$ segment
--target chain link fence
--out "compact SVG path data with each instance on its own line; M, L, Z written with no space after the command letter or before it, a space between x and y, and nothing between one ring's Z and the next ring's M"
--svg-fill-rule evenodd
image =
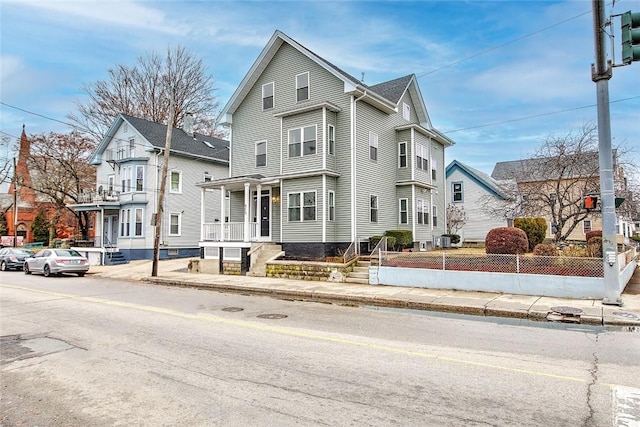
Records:
M599 258L552 256L516 255L482 254L456 254L445 251L435 251L431 252L380 252L380 266L460 271L474 271L533 274L591 277L604 277L603 259Z

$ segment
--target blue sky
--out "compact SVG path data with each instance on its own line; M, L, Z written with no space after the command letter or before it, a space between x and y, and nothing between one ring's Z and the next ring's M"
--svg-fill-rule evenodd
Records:
M548 135L562 135L588 121L596 121L596 85L592 82L590 67L594 57L591 1L544 1L250 1L0 0L1 38L0 93L2 102L39 115L34 115L0 104L0 132L18 137L24 122L29 133L70 131L68 127L49 118L65 121L67 113L75 111L74 99L82 99L81 85L106 78L108 68L118 64L133 65L138 57L152 50L166 51L167 46L184 46L202 58L217 82L217 95L224 106L276 28L356 77L365 72L365 82L371 85L415 72L433 125L457 142L447 153L447 163L456 159L490 174L497 161L516 160L527 157ZM640 139L640 62L614 69L610 85L612 140L636 147ZM619 0L607 7L607 14L618 14L630 10L640 12L640 1ZM615 18L614 34L619 33L619 18ZM619 36L614 46L619 56ZM640 166L640 153L633 156Z

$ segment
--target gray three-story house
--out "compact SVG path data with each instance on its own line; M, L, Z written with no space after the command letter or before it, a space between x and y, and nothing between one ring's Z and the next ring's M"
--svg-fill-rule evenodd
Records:
M287 256L306 258L333 256L355 243L360 251L366 251L369 237L384 234L386 230L411 229L416 249L430 247L433 236L444 233L445 196L444 149L454 142L432 127L415 74L370 86L351 76L281 32L276 31L222 111L222 122L230 127L230 165L228 178L201 184L202 189L220 189L231 197L220 201L230 205L229 221L216 222L204 217L201 244L205 258L244 259L249 248L257 242L278 242Z

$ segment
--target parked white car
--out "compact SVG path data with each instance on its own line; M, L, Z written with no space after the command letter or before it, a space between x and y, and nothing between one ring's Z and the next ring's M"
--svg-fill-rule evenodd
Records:
M47 277L51 275L59 275L63 273L74 273L81 277L85 275L90 266L88 259L83 256L78 252L72 249L43 249L32 257L26 258L23 269L25 274L40 273Z

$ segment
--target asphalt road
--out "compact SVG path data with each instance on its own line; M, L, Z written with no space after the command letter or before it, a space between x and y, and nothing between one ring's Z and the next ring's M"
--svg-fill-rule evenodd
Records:
M211 426L370 425L629 426L640 425L640 333L617 329L461 317L279 300L93 278L28 276L13 272L0 273L0 361L1 389L0 426L132 426Z

